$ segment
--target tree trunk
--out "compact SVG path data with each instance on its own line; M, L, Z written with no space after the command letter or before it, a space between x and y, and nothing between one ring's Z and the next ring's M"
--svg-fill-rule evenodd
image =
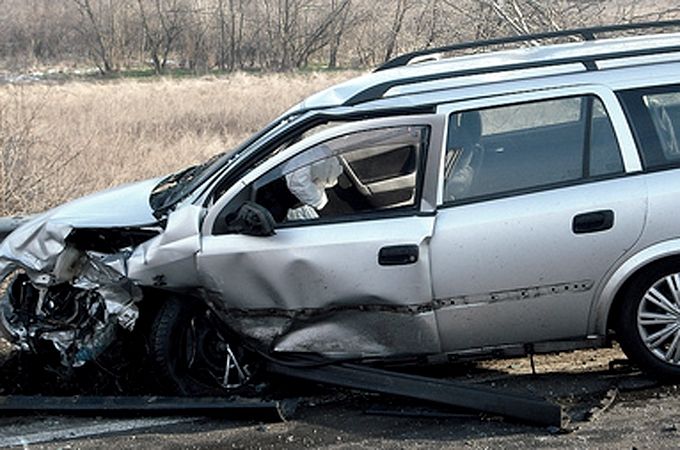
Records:
M402 28L405 15L410 6L409 1L407 0L397 0L397 4L391 29L388 36L384 59L385 62L389 61L392 57L396 49L398 36Z
M217 4L218 12L219 35L218 56L218 66L220 71L226 71L226 20L224 12L224 0L218 0L218 6ZM231 0L230 0L230 7L232 2ZM233 35L233 29L232 32Z

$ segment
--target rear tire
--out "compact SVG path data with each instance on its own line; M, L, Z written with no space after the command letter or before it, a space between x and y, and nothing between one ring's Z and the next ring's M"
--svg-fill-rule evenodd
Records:
M641 275L631 283L619 311L616 327L617 338L625 354L649 374L665 382L676 382L680 380L680 267L676 264L667 264Z

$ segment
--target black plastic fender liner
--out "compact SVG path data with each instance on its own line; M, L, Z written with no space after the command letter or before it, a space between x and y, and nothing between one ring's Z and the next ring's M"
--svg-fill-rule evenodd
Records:
M105 415L137 414L144 415L210 415L245 420L249 419L267 422L287 421L293 414L297 405L296 400L268 401L240 398L202 397L193 398L189 397L126 396L76 396L68 397L46 396L18 396L0 396L0 414L31 414L37 412L49 412L63 414L86 415L90 414Z
M400 373L351 364L344 364L301 367L294 367L274 362L269 362L267 368L272 373L321 383L421 400L498 415L538 425L563 428L568 422L560 406L541 398L504 393L491 388L467 385L450 381Z

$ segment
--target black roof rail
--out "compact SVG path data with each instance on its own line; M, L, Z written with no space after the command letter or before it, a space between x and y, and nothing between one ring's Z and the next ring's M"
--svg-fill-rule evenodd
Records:
M405 66L415 58L449 52L472 49L483 48L498 45L526 42L542 39L551 39L563 37L580 37L586 40L597 40L596 33L609 33L621 31L641 30L657 28L680 27L680 20L670 20L666 21L643 22L572 29L506 37L466 42L411 52L392 59L375 69L375 72L397 67Z
M538 68L570 64L582 64L587 72L599 70L595 62L624 58L674 53L680 53L680 44L646 48L634 50L624 50L592 55L584 55L505 64L466 69L459 69L445 72L420 75L395 79L379 83L357 92L343 103L344 106L353 106L363 103L380 99L389 90L395 87L450 78L460 77Z

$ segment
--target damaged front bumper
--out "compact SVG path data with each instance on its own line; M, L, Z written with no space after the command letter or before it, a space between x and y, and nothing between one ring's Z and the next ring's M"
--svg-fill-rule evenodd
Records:
M57 257L52 268L42 272L35 271L35 265L30 269L24 265L10 265L11 269L17 273L0 304L0 323L14 346L23 351L39 353L44 343L50 343L58 352L63 366L78 367L94 359L113 342L119 330L131 331L136 323L139 313L136 303L142 298L142 290L117 269L124 265L125 252L109 255L91 251L81 251L68 244Z
M39 354L44 343L48 343L59 352L62 365L69 367L80 367L85 363L94 359L114 341L119 328L125 330L131 331L139 315L135 302L141 299L141 289L129 283L118 285L101 285L104 295L85 274L72 284L60 284L47 287L39 287L24 274L20 274L15 278L7 292L6 297L0 304L0 323L10 338L10 342L20 350Z
M96 358L114 340L119 332L133 329L139 315L137 304L142 297L142 290L130 275L131 259L135 254L136 247L158 235L162 230L157 226L148 202L148 195L158 180L149 180L86 197L25 220L13 218L0 222L5 233L12 231L0 244L0 282L14 273L14 278L0 303L0 325L15 349L37 353L47 344L57 351L62 364L68 367L78 367ZM110 211L121 211L121 204L129 206L112 220Z

